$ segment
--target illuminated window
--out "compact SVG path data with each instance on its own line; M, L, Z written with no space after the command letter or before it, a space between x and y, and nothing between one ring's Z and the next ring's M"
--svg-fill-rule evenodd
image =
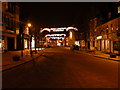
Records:
M6 3L6 4L5 7L6 5L6 10L8 10L8 3Z
M108 30L108 26L107 24L107 28Z
M19 29L17 29L16 32L16 34L19 34Z
M25 34L29 34L29 28L27 26L24 32Z
M120 6L118 6L118 13L120 13Z
M29 34L29 28L26 29L26 34Z
M28 47L27 43L27 39L24 39L24 48L26 49Z
M31 45L32 43L32 48L36 47L35 46L35 40L33 36L32 38L32 42Z
M76 45L80 46L79 41L75 41L75 45Z

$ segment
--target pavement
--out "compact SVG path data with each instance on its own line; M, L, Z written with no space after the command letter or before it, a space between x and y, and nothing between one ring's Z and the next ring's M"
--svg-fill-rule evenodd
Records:
M31 58L30 51L29 49L25 49L27 50L23 50L23 57L21 57L21 51L10 51L3 53L2 54L2 64L0 66L0 71L8 70L9 69L17 66L30 61L33 60L43 54L44 50L41 50L37 51L36 55L34 52ZM100 58L112 60L116 61L120 61L120 56L116 56L116 58L110 58L110 54L103 53L99 51L92 52L91 53L89 49L81 49L78 51L75 52L81 52L85 54L87 54ZM20 56L20 60L19 61L15 61L13 60L13 56L15 56L16 55ZM66 49L70 49L70 47L65 47Z
M10 51L2 53L2 63L1 61L2 64L0 66L0 71L8 70L9 69L17 66L30 61L33 60L43 54L44 50L45 49L39 50L38 49L36 54L34 51L31 57L30 52L30 50L28 49L24 50L23 51L23 56L21 56L21 50L19 51ZM16 55L20 56L20 60L16 61L13 60L13 56L15 56Z
M100 58L112 60L116 61L120 61L120 56L116 56L116 58L112 58L111 59L110 54L107 54L100 51L96 51L92 52L90 51L92 50L86 49L81 48L80 50L74 50L77 52L81 52L85 54L87 54ZM66 49L70 49L70 47L66 47Z

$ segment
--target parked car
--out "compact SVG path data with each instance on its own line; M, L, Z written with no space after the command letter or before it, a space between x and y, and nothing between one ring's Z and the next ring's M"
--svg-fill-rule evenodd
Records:
M79 50L79 46L77 45L73 45L72 49L75 50Z

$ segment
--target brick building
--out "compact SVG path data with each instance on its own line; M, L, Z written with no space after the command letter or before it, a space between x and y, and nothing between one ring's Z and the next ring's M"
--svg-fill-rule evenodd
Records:
M93 50L97 49L97 50L109 53L117 53L119 52L120 36L118 35L120 28L120 7L119 3L114 7L113 5L114 9L113 11L111 10L107 13L105 17L101 16L102 17L96 17L90 20L90 49Z
M2 34L2 48L3 52L5 50L13 50L17 49L17 43L16 45L17 41L17 36L19 33L19 7L18 3L12 2L2 2L2 30L0 30Z
M30 28L28 28L27 24L25 22L21 22L20 20L19 26L20 24L19 28L20 28L19 34L17 36L17 50L22 50L31 48L30 47L30 30L29 32Z

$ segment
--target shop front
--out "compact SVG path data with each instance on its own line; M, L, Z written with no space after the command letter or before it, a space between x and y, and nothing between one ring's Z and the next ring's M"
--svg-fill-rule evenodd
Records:
M24 49L29 49L29 40L28 39L24 39Z
M113 53L113 41L110 39L105 39L101 36L98 36L95 41L95 46L97 50L102 51L109 53Z
M114 53L118 54L119 52L119 45L120 41L114 41L113 43L113 47Z
M7 33L2 32L4 33L2 33L1 46L2 52L8 51L12 51L16 49L16 43L17 39L16 41L16 35Z

